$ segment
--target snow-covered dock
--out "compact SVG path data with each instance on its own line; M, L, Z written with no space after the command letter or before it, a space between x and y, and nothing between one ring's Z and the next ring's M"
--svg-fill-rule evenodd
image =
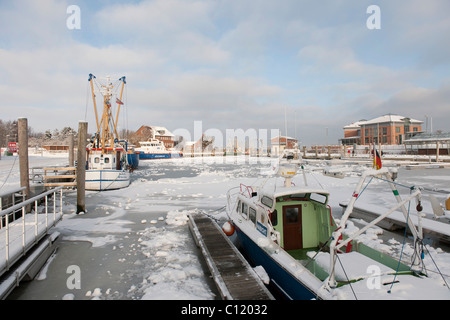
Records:
M223 300L273 300L273 297L257 274L243 257L237 249L219 228L215 222L207 216L199 214L189 215L189 225L192 233L197 244L201 249L207 264L213 277Z
M423 217L422 220L422 227L424 235L443 243L450 244L450 222L448 219L436 220ZM381 221L379 226L387 230L394 230L404 228L406 227L405 219L402 213L398 211L396 211L382 221ZM382 214L382 212L378 212L370 209L359 207L355 207L351 216L354 218L359 218L365 220L373 220ZM410 216L414 224L418 227L418 218L415 214ZM345 208L347 205L346 201L339 204Z

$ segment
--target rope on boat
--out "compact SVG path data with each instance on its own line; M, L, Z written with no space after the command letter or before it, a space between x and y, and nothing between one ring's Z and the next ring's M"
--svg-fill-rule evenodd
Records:
M14 161L6 178L5 179L5 180L1 186L0 188L1 190L9 178L10 175L13 169L15 164L18 157L18 155L16 155L14 159ZM0 209L1 211L1 207Z
M450 290L449 284L447 282L444 276L441 272L432 256L431 255L430 251L426 248L426 246L423 247L427 250L428 254L430 257L433 263L438 271L437 273L439 273L448 289Z
M216 222L217 223L221 222L220 221L219 219L211 215L212 213L216 212L216 214L220 213L220 211L222 211L227 207L226 205L224 206L214 210L210 213L208 213L205 211L201 209L198 211L204 215L210 218Z
M398 274L399 267L401 262L400 262L402 258L403 252L406 242L406 238L408 227L408 225L406 225L405 228L403 240L403 242L396 270L393 281L392 280L391 285L387 293L391 294L391 290L395 282L396 278ZM406 221L408 221L410 213L410 203L409 201L408 208L408 213ZM416 250L414 250L414 253L412 257L414 257Z
M358 300L357 296L356 295L354 290L353 289L351 282L348 277L343 265L339 257L339 255L335 255L335 258L336 256L338 260L343 271L345 276L353 294L356 300Z

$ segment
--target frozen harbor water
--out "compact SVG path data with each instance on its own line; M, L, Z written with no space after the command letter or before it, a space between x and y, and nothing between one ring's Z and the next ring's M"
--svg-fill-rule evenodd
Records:
M256 180L265 178L272 167L274 160L269 158L216 157L212 158L189 158L169 160L141 161L139 169L132 173L132 182L129 188L104 192L86 192L87 214L76 215L76 191L65 192L64 217L54 230L60 233L58 249L35 280L21 285L10 295L8 299L167 299L201 299L208 300L219 299L215 287L198 249L195 245L187 225L187 214L191 212L207 213L218 219L225 219L226 192L233 187L239 187L240 183L252 184ZM349 174L342 180L321 175L320 170L328 165L325 161L308 163L307 170L308 184L322 187L330 191L330 205L336 218L341 214L340 202L349 198L359 178L356 174ZM408 185L412 184L429 188L449 189L450 169L406 170L400 168L398 182ZM400 251L401 237L376 229L367 234L376 245L395 254ZM446 275L450 274L450 255L444 247L433 250L434 258ZM62 165L68 161L64 158L31 157L30 167L37 161L54 165ZM376 182L373 190L368 190L367 202L380 203L380 194L385 190ZM10 170L7 163L12 164L12 159L0 163L2 182ZM11 186L18 181L18 171L12 170L5 186ZM304 183L301 175L293 179L296 184ZM79 270L79 278L75 278L74 270ZM346 170L359 168L346 166Z

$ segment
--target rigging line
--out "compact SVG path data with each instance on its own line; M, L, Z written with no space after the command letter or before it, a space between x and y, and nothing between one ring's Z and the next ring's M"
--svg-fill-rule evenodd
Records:
M89 96L90 96L89 91L89 81L86 86L86 98L85 113L84 120L87 121L87 112L88 108Z
M329 241L329 240L333 238L333 236L330 236L326 241L317 251L313 257L306 263L305 268L314 260L315 260L316 257L322 250L327 244Z
M357 200L362 194L371 182L374 176L372 176L368 183L366 185L363 189L358 195L356 199Z
M18 157L17 155L14 159L14 161L6 178L5 179L5 180L0 188L1 190L7 181L13 169L15 164Z
M336 254L336 256L344 273L349 285L350 285L351 290L356 300L358 300L357 296L356 295L354 290L353 289L351 282L348 277L346 272L341 261L339 257L340 256Z
M313 173L309 172L310 175L314 178L321 188L325 190L325 189L320 182L315 176ZM307 171L306 173L308 173Z
M406 223L403 240L403 242L396 270L394 277L394 278L388 291L386 292L390 293L397 276L398 272L404 249L406 242L406 238L407 234L408 224ZM406 220L407 221L409 220L410 210L410 202L409 200L408 208L408 212Z
M450 288L444 276L441 272L432 256L430 252L426 246L424 246L424 247L428 253L429 256L433 262L433 263L438 271L438 272L441 276L444 282L448 289L450 289Z
M126 137L128 141L128 131L129 127L128 118L128 110L127 105L128 107L127 100L128 102L127 95L127 90L128 86L125 86L125 101L124 105L125 109L125 113L123 114L125 114L126 130Z
M392 184L399 186L407 188L411 190L412 190L416 187L414 186L409 186L402 184L392 181L387 180L380 177L374 176L372 177L376 177L375 178Z

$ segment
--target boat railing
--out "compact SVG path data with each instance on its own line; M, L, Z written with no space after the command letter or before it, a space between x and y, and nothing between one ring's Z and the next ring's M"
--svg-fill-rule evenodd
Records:
M254 193L253 187L249 186L246 185L241 183L240 186L240 193L244 195L247 195L248 193L249 198L252 198L252 196Z
M63 212L62 198L63 196L63 186L59 186L8 208L0 211L0 275L7 271L10 267L41 239L47 232L51 228L62 218ZM59 202L59 213L56 208L57 201L57 193L60 193ZM42 209L42 213L37 212ZM52 205L53 209L49 210ZM52 201L48 200L52 197ZM32 209L34 205L34 213Z
M0 194L0 211L16 204L16 197L21 197L20 201L24 201L26 196L25 193L26 187L20 187Z
M414 238L414 243L420 242L423 238L421 215L419 212L418 217L418 228L412 223L410 212L406 209L405 204L416 198L418 203L417 210L421 212L420 200L421 202L421 191L418 189L411 191L410 195L402 199L391 178L389 171L385 168L378 170L368 170L364 172L352 195L352 197L341 219L337 229L332 233L332 241L330 245L330 266L328 284L331 288L336 287L335 272L335 267L338 250L356 238L370 228L374 226L379 222L384 219L395 211L401 209L405 219L406 224ZM353 234L349 235L347 239L342 240L341 236L344 229L345 229L346 223L352 212L356 201L367 186L363 187L366 178L371 176L373 177L380 176L384 176L384 180L389 184L395 197L397 204ZM414 254L415 259L412 265L419 266L422 262L420 259L421 253Z

